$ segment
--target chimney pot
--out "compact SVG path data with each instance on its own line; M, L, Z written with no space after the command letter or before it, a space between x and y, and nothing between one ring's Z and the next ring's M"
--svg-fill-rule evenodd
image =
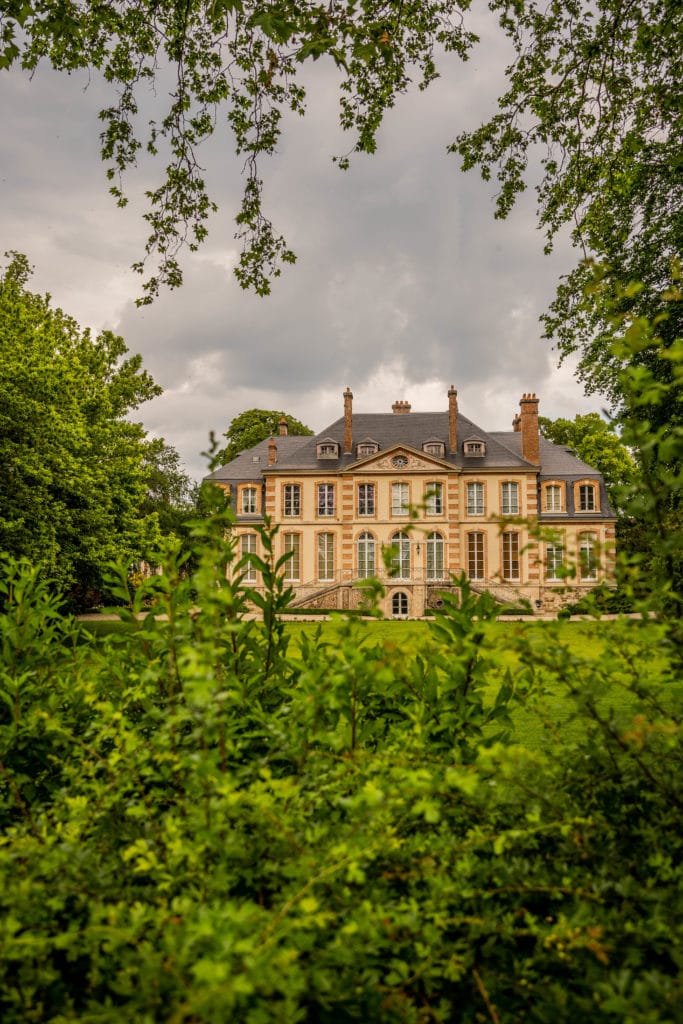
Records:
M283 415L279 421L279 436L288 436L288 425L286 417Z

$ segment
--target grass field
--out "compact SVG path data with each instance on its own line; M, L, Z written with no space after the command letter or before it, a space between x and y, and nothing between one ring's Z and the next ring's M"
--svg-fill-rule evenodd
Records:
M657 624L625 619L614 621L493 622L483 625L485 639L482 645L492 662L491 676L485 699L493 702L505 672L508 668L514 676L520 664L520 656L515 649L520 638L526 641L526 658L533 656L534 647L548 651L548 645L567 648L571 667L580 679L583 665L606 658L623 658L625 669L643 679L654 678L661 656L657 650L658 636ZM572 721L574 705L561 684L555 686L550 680L543 700L537 698L527 706L516 703L512 713L515 741L534 748L550 748L559 728L565 738L580 734L581 727ZM430 623L421 621L374 620L360 624L360 644L372 647L385 644L401 651L408 660L419 651L424 652L430 636ZM300 639L305 635L311 638L319 629L321 640L334 644L340 627L333 621L302 622L294 621L286 625L290 640L289 654L295 659L300 655ZM631 718L636 700L627 687L613 685L600 696L600 709L619 718ZM131 627L118 621L106 620L89 620L81 625L83 631L100 638L128 631ZM639 649L634 665L628 665L628 653L632 640L637 640Z

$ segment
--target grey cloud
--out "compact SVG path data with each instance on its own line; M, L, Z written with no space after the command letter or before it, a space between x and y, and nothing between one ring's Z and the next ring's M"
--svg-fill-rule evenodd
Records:
M309 71L309 116L288 118L280 153L262 165L269 211L300 259L274 283L272 297L263 299L241 292L231 273L237 254L232 217L240 202L240 162L232 154L229 136L214 139L203 155L209 187L222 206L203 251L184 261L185 283L180 291L163 294L151 308L134 306L141 282L127 267L141 254L145 234L139 207L117 212L108 196L97 152L97 114L103 96L97 83L84 95L80 84L52 74L32 84L19 79L0 102L7 149L1 164L8 186L0 221L6 246L25 250L37 269L35 283L82 323L116 327L167 392L139 412L148 428L177 446L196 476L205 469L197 453L206 447L209 430L224 431L231 418L252 405L285 409L319 430L341 413L340 393L348 383L358 394L387 402L414 393L435 402L453 381L467 403L465 412L486 427L506 427L522 390L546 391L560 401L583 407L580 389L563 374L561 388L554 387L553 357L536 320L551 299L558 276L575 261L565 241L551 258L542 256L542 240L535 225L533 193L525 197L506 223L493 220L493 186L459 171L457 157L447 155L446 146L463 127L472 127L490 112L505 63L505 45L491 41L468 67L449 58L449 75L426 92L402 98L382 129L375 157L353 157L350 171L340 172L329 159L350 146L336 125L335 72L319 63ZM151 170L143 165L134 183L139 188Z

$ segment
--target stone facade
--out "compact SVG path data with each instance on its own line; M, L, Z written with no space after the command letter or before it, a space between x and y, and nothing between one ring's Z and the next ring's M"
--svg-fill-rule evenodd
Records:
M260 553L256 527L267 516L279 526L277 554L291 553L284 574L296 592L295 605L314 608L353 609L363 602L363 580L377 576L386 590L382 609L387 615L416 617L439 606L441 592L454 589L453 577L465 572L476 590L488 590L501 602L525 600L536 610L556 610L612 577L615 523L600 474L568 451L539 436L537 396L524 394L511 432L487 432L459 413L455 388L449 388L443 413L415 413L406 401L395 402L391 413L354 413L350 388L343 393L343 415L315 437L289 437L282 422L279 435L243 453L208 478L229 491L237 519L235 530L241 553ZM249 583L260 586L258 572L249 568Z

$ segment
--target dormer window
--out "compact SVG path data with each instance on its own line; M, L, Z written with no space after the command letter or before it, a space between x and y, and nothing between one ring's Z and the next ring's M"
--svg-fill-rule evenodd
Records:
M466 457L483 457L486 453L486 444L481 438L469 438L463 442L463 452Z
M317 459L337 459L339 456L339 444L332 440L325 440L317 444Z
M423 443L422 448L423 452L438 457L444 457L445 451L444 443L438 440L430 440Z
M379 444L373 440L367 439L357 444L356 452L358 458L367 457L376 454L379 449Z

